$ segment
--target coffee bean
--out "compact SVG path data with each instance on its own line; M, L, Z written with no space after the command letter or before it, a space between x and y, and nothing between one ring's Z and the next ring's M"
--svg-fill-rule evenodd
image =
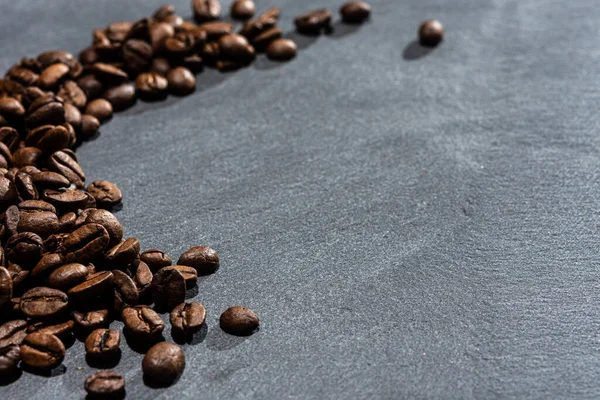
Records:
M43 239L56 232L59 226L59 221L57 216L55 207L45 201L37 200L29 200L20 203L18 207L19 211L17 230L18 233L29 232L37 234Z
M15 203L18 199L18 195L17 191L13 182L5 177L0 177L0 205L4 207L8 206Z
M66 239L69 235L69 233L57 233L49 236L44 242L44 247L47 252L55 252L59 250ZM59 266L65 264L62 262ZM63 258L62 254L59 255Z
M88 139L96 135L101 125L99 120L95 117L90 115L84 114L82 116L81 127L80 131L82 139Z
M218 39L218 43L221 57L228 61L243 63L249 63L255 58L255 50L244 36L236 34L227 34Z
M41 171L32 175L33 184L34 183L38 189L59 189L69 187L70 183L68 179L62 175L56 172L48 171Z
M84 388L91 397L106 398L111 398L115 399L124 397L125 379L121 374L115 371L100 371L88 377L85 382Z
M83 65L87 65L95 63L100 61L100 57L94 46L90 46L82 50L79 54L79 60Z
M96 358L107 358L112 357L119 353L120 339L120 334L118 330L112 329L105 329L99 328L90 333L85 341L85 349L87 355Z
M183 276L186 283L186 289L188 289L196 285L198 277L198 274L196 270L192 267L178 265L171 267L177 269Z
M88 101L93 99L99 97L104 90L104 86L100 80L94 75L86 75L77 80L78 86L82 89L85 94Z
M171 25L177 30L184 24L183 18L177 15L172 15L168 16L163 20L165 23L169 23Z
M95 117L102 123L103 123L111 119L113 115L113 111L112 104L108 100L101 98L90 101L85 108L85 114L90 115Z
M421 44L425 46L432 47L436 46L443 40L444 30L443 25L439 21L435 20L429 20L425 21L420 25L418 33L419 39Z
M37 165L39 160L43 155L41 150L35 147L22 147L15 151L12 155L12 159L13 167L20 167L32 165Z
M151 25L149 29L150 42L154 53L162 52L164 42L175 35L175 31L172 25L164 22L159 22Z
M263 32L252 39L252 43L257 51L264 51L271 42L282 37L283 33L281 29L277 27L273 27Z
M48 370L56 367L60 365L64 359L66 349L62 342L55 336L50 334L34 332L26 336L20 349L22 362L29 367Z
M118 85L123 83L127 81L129 77L127 73L121 69L109 64L105 63L95 63L90 67L90 71L96 76L99 81L109 85Z
M88 195L83 191L76 189L69 189L56 191L56 190L47 189L43 193L43 199L55 206L61 213L73 211L80 209L85 208L88 200Z
M192 0L192 8L196 21L203 22L218 19L221 14L221 5L219 0Z
M85 312L73 311L73 318L76 326L85 331L93 330L108 325L109 321L109 310L106 309L102 310L97 310Z
M140 298L145 296L149 291L152 282L153 276L152 272L148 266L145 262L139 260L135 260L131 265L130 269L132 273L135 284L138 289Z
M120 203L122 199L122 194L118 187L114 184L108 181L103 180L99 180L91 183L88 187L87 192L91 194L94 198L98 207L102 208L109 209Z
M192 248L180 255L179 259L177 263L179 265L189 266L194 268L198 271L198 275L206 275L214 273L219 267L219 254L213 249L206 246L198 246Z
M140 254L140 260L146 263L150 270L154 273L158 272L161 268L173 265L172 264L172 259L164 252L160 250L156 249L149 249Z
M118 86L111 88L104 92L102 96L111 103L113 108L114 112L118 112L123 111L129 108L135 104L137 100L136 90L134 85L130 83L125 83Z
M162 57L158 57L153 59L151 68L151 72L157 73L161 76L166 77L171 68L168 60ZM136 83L136 87L140 92L140 87ZM145 94L143 89L140 95ZM163 86L162 85L156 85L159 87ZM145 84L151 87L151 85ZM168 87L168 82L166 84ZM146 80L146 78L143 79Z
M135 305L138 303L139 293L135 283L127 274L119 270L113 270L113 281L115 290L114 299L114 308L118 310L122 309L124 307Z
M85 223L91 224L94 223L102 225L105 228L109 235L109 242L107 247L112 247L119 243L123 236L123 230L121 225L113 214L108 211L99 209L97 210L91 210L85 219Z
M253 0L237 0L232 3L231 8L231 17L235 19L242 20L246 20L253 17L256 12L256 6Z
M81 110L83 110L87 102L87 98L85 92L80 88L76 82L68 80L62 86L57 95L63 99L65 103L69 103Z
M204 32L205 40L212 41L218 40L222 36L233 33L233 24L227 22L221 21L214 21L210 22L207 22L200 25L196 28L195 32Z
M36 84L39 79L39 75L33 71L27 68L21 67L16 67L10 69L6 76L12 80L17 82L21 85L25 87L31 86Z
M114 267L120 267L123 269L137 258L139 254L140 248L140 244L137 238L129 238L123 242L116 245L112 248L107 251L105 255L105 259Z
M102 225L95 223L91 223L82 226L70 234L63 243L61 250L65 257L65 262L87 262L102 255L108 244L110 239L108 232Z
M17 150L20 140L19 134L18 134L17 130L11 127L0 127L0 141L8 147L11 152ZM0 103L2 102L3 98L0 98ZM0 110L0 114L3 112Z
M62 290L67 290L86 280L88 273L87 267L81 264L75 263L71 263L62 266L53 271L48 278L48 284L50 287Z
M59 218L59 223L58 232L62 233L66 233L71 232L77 227L76 225L77 215L73 212L68 212L64 214Z
M22 266L11 261L8 261L6 269L7 269L11 277L13 286L13 294L16 290L20 290L19 287L23 284L30 274L29 270L24 269Z
M29 174L20 172L15 176L15 186L17 190L19 198L23 200L34 200L39 198L37 190Z
M35 322L29 325L27 329L27 333L39 332L53 335L57 337L62 340L67 339L71 334L75 325L74 321L70 320L65 322L57 324L50 324L43 322Z
M330 11L326 9L317 9L301 15L295 18L294 22L297 30L301 33L310 34L318 34L324 29L329 29L331 24L332 15Z
M273 7L262 14L254 20L246 22L242 28L239 32L239 34L244 36L249 39L252 39L262 33L274 27L277 23L280 13L280 9L277 7Z
M83 188L85 181L85 174L75 159L66 152L64 151L57 151L48 159L48 168L53 171L61 174L64 176L73 184L78 188Z
M56 63L45 68L40 75L38 80L38 84L42 89L49 90L54 89L67 77L69 72L69 68L67 65L60 63Z
M68 131L65 126L60 126L44 125L30 131L26 139L26 144L37 148L47 155L63 149L69 146L72 140L72 133Z
M175 330L186 335L191 335L199 331L204 323L206 318L206 312L204 307L201 303L194 302L182 303L173 309L170 314L170 322Z
M167 76L168 84L169 91L173 94L179 96L183 96L187 95L191 93L195 90L196 84L196 80L193 74L187 68L181 67L177 67L168 72Z
M15 370L21 358L20 351L20 346L16 344L6 341L0 340L0 374L4 375L9 373Z
M107 26L106 31L107 38L112 42L123 42L127 36L133 25L133 23L129 21L119 21L111 23Z
M32 277L36 278L40 278L45 277L64 264L64 260L62 255L54 253L45 253L42 257L34 267L31 272Z
M195 48L195 41L193 35L189 33L185 32L180 32L175 34L175 36L166 38L163 43L163 49L168 58L172 60L179 60L183 58L192 54Z
M220 326L222 330L230 334L240 336L248 336L255 332L259 325L259 320L255 312L247 308L240 306L235 306L227 309L220 317Z
M160 336L164 328L164 322L158 314L148 306L136 306L134 307L128 307L122 310L121 316L125 326L129 331L143 339L150 340Z
M12 320L0 325L0 342L12 343L13 344L20 345L26 335L27 325L28 327L27 321L23 320Z
M293 41L288 39L281 38L275 40L268 45L267 50L267 57L272 60L281 61L288 61L292 59L296 56L297 52L297 46Z
M178 346L174 344L165 342L161 342L149 349L142 362L142 370L146 379L161 385L172 385L182 373L185 368L185 358L183 350Z
M31 266L35 265L40 259L44 251L43 241L41 237L31 232L23 232L12 236L6 243L6 253L7 259L13 262L24 265Z
M185 301L186 288L185 279L179 270L172 267L165 267L158 271L154 276L152 284L153 299L157 306L161 308L165 308L170 311L176 306Z
M168 82L166 78L158 73L154 72L143 73L138 76L136 80L136 89L140 98L144 100L150 101L163 99L166 97L168 90Z
M149 66L153 56L153 50L150 44L142 40L135 39L131 39L124 43L122 50L123 54L123 60L126 66L126 69L134 74L144 71Z
M157 9L153 14L152 17L157 20L160 21L164 20L166 18L171 15L175 14L175 6L171 4L165 4Z
M13 284L12 279L8 270L4 267L0 267L0 307L4 306L10 302L13 292Z
M42 125L59 125L65 123L63 100L59 97L52 95L48 95L37 98L31 105L28 110L28 115L24 121L29 129L32 129Z
M81 127L81 121L82 117L81 113L78 108L71 104L67 103L63 105L65 113L65 118L66 122L70 124L74 129L74 130L79 131Z
M20 302L20 309L27 317L38 320L47 319L58 316L67 310L68 304L68 298L66 294L59 290L45 287L36 287L24 293Z
M40 54L37 59L39 63L41 68L46 68L51 65L58 63L61 63L69 66L71 76L74 76L81 72L81 66L77 61L72 54L65 51L55 50L50 50L52 51L47 51Z
M113 287L113 274L109 271L101 271L89 276L87 280L80 284L72 288L68 291L68 295L82 299L88 299L105 293Z

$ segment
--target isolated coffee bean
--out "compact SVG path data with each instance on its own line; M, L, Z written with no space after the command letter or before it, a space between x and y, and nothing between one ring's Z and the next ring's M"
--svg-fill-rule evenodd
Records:
M199 22L204 22L217 19L221 16L221 5L219 0L192 0L192 9L194 14L194 18Z
M141 73L136 79L136 89L140 98L144 100L157 100L164 99L168 92L168 80L157 72Z
M47 319L58 316L66 311L68 306L68 298L66 294L60 290L44 287L36 287L24 293L20 301L20 308L24 315L30 318L40 320Z
M96 359L103 358L109 358L118 354L120 350L120 331L113 329L107 329L99 328L90 333L85 341L85 349L87 355Z
M191 302L189 303L182 303L173 309L170 314L170 321L174 330L175 330L186 335L191 335L199 331L204 323L206 318L206 310L202 304L195 302Z
M248 41L246 37L236 34L228 34L219 38L218 43L221 57L226 60L235 62L248 63L254 59L255 55L255 51Z
M85 174L75 159L66 152L64 151L56 151L48 160L48 168L53 171L61 174L64 176L73 184L78 188L83 188L85 181Z
M74 321L77 327L85 331L89 331L97 329L109 325L109 310L104 309L102 310L97 310L84 312L74 311L73 316Z
M64 359L66 350L64 344L55 336L50 334L34 332L26 336L20 349L22 362L26 365L33 368L46 370L54 368L60 365Z
M27 328L27 333L39 332L53 335L57 337L62 340L67 339L71 334L75 325L74 321L70 320L65 322L56 324L55 323L37 322L31 323Z
M137 238L129 238L128 239L116 245L107 251L105 255L105 259L114 267L118 267L123 269L137 258L140 250L140 244Z
M118 86L109 89L103 93L102 97L109 101L111 103L114 112L118 112L123 111L129 108L135 104L137 100L136 90L134 85L130 83L125 83Z
M198 275L206 275L214 273L219 267L219 254L213 249L206 246L196 246L181 254L177 263L179 265L189 266L194 268L198 271Z
M59 226L59 221L57 216L55 207L45 201L37 200L30 200L19 203L18 207L19 211L19 216L17 228L17 232L31 232L37 234L43 239L56 232Z
M110 371L101 371L93 374L86 379L84 386L85 391L92 397L103 398L120 398L124 397L125 379L119 372L108 370Z
M429 20L422 23L419 28L418 34L420 42L423 46L433 47L439 44L443 39L444 34L444 30L443 26L439 21L435 20Z
M89 101L100 96L104 90L104 86L100 80L94 75L85 75L77 80L78 86L82 89L85 94L88 101Z
M10 343L20 345L27 334L26 330L28 325L26 320L12 320L0 325L0 342Z
M125 327L132 333L145 340L151 340L160 336L164 328L164 322L158 314L154 310L147 306L137 306L133 307L128 307L122 310L121 316Z
M237 0L232 3L231 8L231 17L235 19L241 20L245 20L253 17L256 12L256 6L253 0Z
M193 287L197 284L198 274L196 270L192 267L178 265L171 267L176 269L183 275L186 285L186 289Z
M142 362L142 370L146 379L161 385L172 385L182 373L185 368L185 358L183 350L178 346L174 344L165 342L161 342L149 349Z
M70 189L55 191L57 190L48 189L43 192L43 199L55 206L58 211L62 213L76 211L85 208L88 201L88 195L83 191L76 189Z
M264 32L274 27L277 23L280 13L280 9L277 7L273 7L262 14L257 18L253 20L246 22L242 28L239 32L239 34L244 36L249 39L251 39Z
M62 266L53 271L48 278L48 284L50 287L62 290L67 290L86 280L88 273L87 267L81 264L75 263L71 263Z
M100 224L105 228L109 235L109 242L107 247L112 247L118 244L121 240L123 236L123 230L121 225L115 216L110 212L106 210L90 210L85 220L85 223L90 224Z
M68 292L69 296L77 297L79 299L89 299L108 292L113 286L113 274L109 271L101 271L89 276L87 280L80 284L72 288Z
M164 308L171 310L176 306L185 301L186 288L185 279L179 270L172 267L165 267L158 271L154 276L152 284L153 300L159 308Z
M12 279L8 270L4 267L0 267L0 307L1 307L9 303L12 297L13 291L13 284Z
M0 340L0 375L8 374L15 370L21 358L20 351L20 345L16 344L6 341Z
M177 67L170 70L167 76L169 92L175 95L179 96L183 96L187 95L191 93L195 90L196 84L196 80L193 74L187 68L181 67Z
M317 9L301 15L295 18L294 22L297 30L301 33L310 34L316 34L320 33L324 29L329 29L331 25L332 14L329 10L325 9Z
M108 232L101 224L91 223L82 226L70 234L63 243L61 250L64 255L66 262L87 262L102 255L108 244L110 239Z
M90 101L85 108L85 114L90 115L95 117L102 123L103 123L111 119L113 115L113 111L112 104L108 100L101 98Z
M40 236L30 232L23 232L12 236L7 242L5 250L7 259L10 261L23 265L32 266L36 264L40 259L44 251L43 239Z
M239 306L235 306L227 309L220 317L220 326L222 330L230 334L240 336L248 336L255 332L259 325L259 320L255 312L245 307Z
M146 263L153 273L158 272L161 268L173 265L172 264L172 260L166 253L161 250L157 249L149 249L140 254L140 260Z
M292 59L296 56L297 52L297 46L293 41L288 39L281 38L273 41L268 45L267 50L267 57L272 60L279 61L288 61Z
M59 97L52 95L48 95L37 98L31 105L28 110L28 115L24 121L29 129L32 129L42 125L62 125L65 121L63 102L63 100Z
M87 97L84 91L79 86L75 81L67 80L62 86L57 95L63 99L65 103L69 103L73 105L79 109L79 110L83 110L87 102Z
M114 308L118 310L124 307L138 304L139 293L135 283L127 274L119 270L113 270L113 281L115 293L114 296Z
M252 44L257 51L265 51L268 45L275 40L281 38L284 32L278 27L273 27L261 33L252 39Z
M135 74L145 70L149 66L153 56L153 51L152 46L145 41L136 39L130 39L123 44L122 52L123 54L123 60L127 70Z
M47 276L60 267L65 264L64 259L61 254L53 253L45 253L42 257L34 267L31 272L32 277L37 278L42 278ZM45 241L44 246L47 247Z
M98 180L91 183L87 188L87 192L91 194L94 198L98 207L101 208L109 209L120 203L122 199L122 194L119 188L114 184L108 181L104 180Z

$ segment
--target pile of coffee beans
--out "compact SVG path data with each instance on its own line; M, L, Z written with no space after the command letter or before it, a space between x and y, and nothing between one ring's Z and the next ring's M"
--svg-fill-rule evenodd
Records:
M123 227L112 212L122 201L121 190L111 182L100 180L86 184L86 176L74 151L79 144L94 137L102 124L139 101L158 101L169 95L186 96L195 90L195 76L206 66L231 71L250 65L261 51L272 60L286 61L296 57L297 47L293 41L283 38L283 31L277 26L280 10L272 7L255 18L256 6L252 0L236 0L231 7L232 18L245 21L236 34L233 24L219 20L222 9L219 0L192 0L192 8L197 24L182 19L171 5L162 6L150 17L134 22L115 22L104 28L94 30L92 44L81 52L78 59L68 52L58 50L46 51L34 58L24 58L10 68L0 83L0 334L0 375L6 376L21 368L27 370L50 370L59 366L66 356L65 344L74 336L84 341L87 361L92 365L120 358L121 331L109 327L113 320L122 320L125 334L148 346L142 365L143 374L155 383L170 386L185 369L185 356L180 346L163 341L164 320L157 312L169 312L172 334L188 338L200 330L206 321L206 308L198 302L186 302L186 291L197 284L198 275L214 274L219 269L219 254L208 246L196 246L181 254L175 266L169 255L158 249L142 250L137 238L123 238ZM247 307L234 306L221 313L221 329L232 335L251 335L260 327L257 315ZM92 396L122 396L125 392L125 378L117 371L102 371L88 377L83 387ZM294 24L300 33L313 34L331 30L332 12L321 8L297 17ZM361 23L370 16L370 6L361 0L343 4L340 12L345 23Z

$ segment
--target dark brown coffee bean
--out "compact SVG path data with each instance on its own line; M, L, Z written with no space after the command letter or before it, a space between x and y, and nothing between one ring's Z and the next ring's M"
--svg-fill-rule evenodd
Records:
M32 165L34 166L38 164L39 159L41 158L43 154L41 150L35 147L22 147L17 150L13 153L12 158L13 167L20 167Z
M0 206L5 207L15 203L18 201L18 195L17 191L13 182L5 177L0 177Z
M10 237L17 234L17 230L19 222L20 216L20 212L17 206L13 205L6 209L4 216L4 225L6 232L7 236Z
M244 36L249 39L252 39L262 33L274 27L277 23L280 13L280 9L277 7L273 7L262 14L254 20L246 22L240 31L239 34Z
M288 39L280 38L270 43L267 48L267 57L272 60L279 61L288 61L296 57L297 51L297 46L293 41Z
M11 276L8 270L4 267L0 267L0 307L1 307L9 303L12 297L13 291L13 284Z
M192 248L180 255L179 259L177 263L179 265L189 266L194 268L198 271L198 275L206 275L214 273L219 267L219 254L213 249L206 246L198 246Z
M74 133L69 132L66 127L61 125L57 126L45 125L32 130L28 135L26 141L30 145L39 149L47 155L63 149L69 146L73 139Z
M91 183L88 187L87 192L91 194L94 198L98 207L102 208L109 209L120 203L122 199L122 194L119 188L114 184L108 181L103 180L99 180Z
M184 96L189 94L195 91L196 84L196 80L193 74L187 68L181 67L177 67L168 72L167 76L168 84L169 91L173 94L179 96Z
M113 281L115 290L114 307L116 309L121 309L124 307L136 305L138 303L139 293L134 281L125 273L119 270L113 270Z
M12 68L7 74L7 77L17 82L23 86L26 87L35 85L38 81L39 75L33 71L27 68L21 67Z
M26 330L28 325L26 320L12 320L0 325L0 342L10 343L20 345L27 334Z
M150 64L153 56L153 50L151 45L142 40L135 39L131 39L124 43L122 50L123 54L123 59L127 70L135 74L146 70Z
M119 267L124 268L132 262L138 257L140 249L140 244L137 238L129 238L123 242L116 245L112 248L106 252L105 259L114 267Z
M58 92L58 96L62 98L65 103L69 103L81 110L83 110L87 102L87 98L84 91L78 86L76 82L68 80L64 83L61 88Z
M192 9L194 14L194 18L199 22L203 22L218 19L221 14L221 5L219 0L192 0Z
M100 57L94 46L90 46L82 50L79 54L79 61L84 65L89 65L100 61Z
M129 77L127 73L121 69L109 64L105 63L96 63L91 66L90 70L97 78L101 82L106 83L110 85L117 85L127 81Z
M201 303L194 302L182 303L173 309L170 314L170 322L175 330L186 335L191 335L199 331L204 323L206 318L206 312L204 307Z
M256 12L256 6L253 0L237 0L232 3L231 8L231 17L235 19L242 20L246 20L253 17Z
M56 63L45 68L40 75L38 80L38 84L42 89L49 90L55 89L67 77L69 72L69 68L67 65L60 63Z
M157 306L161 308L165 308L171 310L176 306L185 301L186 288L185 279L179 270L172 267L165 267L158 271L154 276L152 284L153 299Z
M111 88L104 92L102 96L111 103L113 108L114 112L119 112L129 108L135 104L137 99L136 91L134 84L126 83L121 85Z
M153 276L152 272L148 266L145 262L139 260L135 260L132 264L130 268L133 276L134 281L139 292L140 297L145 296L148 292L151 286Z
M149 27L154 21L148 18L142 18L133 24L125 39L125 43L126 42L132 39L141 40L145 42L149 42Z
M88 101L98 97L102 94L104 90L104 86L100 80L93 75L87 75L80 78L77 82L78 86L82 89L85 94Z
M68 295L82 299L89 299L105 293L113 287L113 274L109 271L101 271L89 276L86 281L74 287L68 291Z
M168 92L168 82L166 78L158 73L154 72L143 73L138 76L136 80L136 89L140 98L144 100L157 100L164 99Z
M65 51L59 50L51 50L42 53L38 55L37 60L40 64L41 68L45 68L53 64L60 63L68 65L72 64L75 60L74 56L70 53Z
M281 38L283 34L282 30L277 27L273 27L263 32L252 39L252 43L257 51L265 51L268 45L275 40Z
M68 298L66 294L59 290L45 287L36 287L24 293L20 302L20 309L27 317L38 320L47 319L58 316L67 310L68 304Z
M42 257L34 267L31 272L32 277L39 278L45 277L64 264L64 260L62 255L54 253L45 253Z
M25 121L28 128L32 129L42 125L62 125L65 121L63 102L63 100L59 97L52 95L48 95L37 98L31 105L28 110L28 115Z
M171 4L165 4L157 9L153 14L152 17L157 20L161 21L171 15L175 14L175 6Z
M222 330L230 334L240 336L248 336L255 332L259 325L259 320L255 312L245 307L239 306L234 306L227 309L220 317L220 326Z
M255 58L255 50L244 36L236 34L229 34L221 37L218 41L221 56L224 60L242 63L249 63Z
M0 97L0 114L8 120L20 120L25 114L25 110L22 104L17 99L10 97Z
M41 190L46 189L56 189L67 188L70 184L69 180L61 174L55 172L49 171L42 171L31 175L32 179L37 188Z
M53 171L61 174L64 176L73 184L78 188L83 188L85 183L85 174L75 159L66 152L64 151L57 151L48 159L48 168Z
M88 139L96 135L101 125L99 120L95 117L90 115L84 114L82 116L81 127L80 131L82 139Z
M107 26L106 31L107 38L112 42L123 42L127 36L133 25L133 23L129 21L119 21L111 23Z
M435 20L429 20L422 23L419 28L418 34L420 42L423 46L433 47L439 44L443 39L444 34L444 30L443 26L439 21Z
M49 236L44 242L45 251L50 253L58 251L66 239L69 235L69 233L58 233ZM65 263L63 262L61 265ZM62 258L62 253L61 256Z
M30 274L29 270L24 269L22 266L11 261L7 261L7 266L6 268L10 274L12 280L13 286L13 294L17 289L18 291L20 286L24 283Z
M6 255L8 260L23 265L33 266L39 261L44 251L43 241L41 237L31 232L23 232L12 236L7 242L5 250L6 250Z
M145 378L160 385L172 385L182 373L185 368L185 358L183 350L178 346L174 344L165 342L161 342L149 349L142 362L142 368Z
M0 141L8 147L11 152L17 150L20 140L19 134L18 134L17 130L11 127L5 127L0 127ZM0 97L0 101L2 100ZM1 109L0 112L1 115Z
M62 266L53 271L48 278L48 284L50 287L62 290L67 290L85 281L88 275L88 270L86 266L76 263L70 263Z
M146 263L153 273L158 272L161 268L173 265L172 264L172 259L164 252L160 250L156 249L149 249L140 254L140 260Z
M150 42L154 53L156 53L162 50L164 42L175 35L175 31L172 25L164 22L159 22L151 25L149 29Z
M148 306L136 306L123 309L121 315L125 327L131 332L141 338L149 340L160 336L164 328L164 322L158 314Z
M77 327L85 331L89 331L103 327L108 325L109 321L109 310L105 309L103 310L97 310L85 312L73 311L73 317L74 321Z
M55 207L45 201L37 200L31 200L20 203L18 207L20 211L17 228L17 232L32 232L38 235L43 239L56 232L59 226L59 223Z
M120 334L118 330L112 329L107 329L99 328L90 333L85 341L85 349L87 355L96 358L106 358L114 356L121 350L119 349L120 343Z
M78 108L71 104L66 103L63 105L65 113L65 118L66 122L70 124L74 129L74 130L79 131L81 127L81 121L82 115Z
M102 123L103 123L111 119L113 115L113 111L112 104L108 100L101 98L90 101L87 105L85 109L85 114L90 115L95 117Z
M3 375L8 374L15 370L21 358L20 353L20 345L16 344L6 341L0 340L0 374Z
M297 30L301 33L310 34L318 34L324 29L329 29L331 24L332 15L330 11L326 9L317 9L301 15L295 18L294 22Z
M77 227L76 225L77 215L73 212L68 212L64 214L59 218L59 223L58 232L63 233L68 233L73 231Z
M229 72L236 71L244 67L245 65L241 63L228 61L227 61L220 60L216 62L216 67L220 72L224 73Z
M213 21L204 23L198 26L195 31L201 31L205 32L205 40L212 41L218 40L222 36L233 33L233 24L227 22L221 21Z
M119 373L115 371L101 371L89 376L85 381L84 388L90 397L107 398L113 398L115 399L124 397L125 385L125 378Z
M177 266L173 266L173 268L177 269L184 277L186 284L186 289L188 289L196 285L197 284L198 274L196 270L192 267L176 265Z
M162 46L165 53L169 59L174 60L178 60L183 58L192 54L195 48L195 42L194 37L192 34L185 32L179 32L172 37L166 38Z
M184 67L191 71L193 74L197 74L203 71L204 67L204 61L198 54L194 54L184 58L179 62L180 66Z
M70 234L65 240L62 245L62 253L64 254L66 262L87 262L102 255L108 244L110 239L108 232L101 224L91 223L82 226Z
M69 189L57 191L55 190L48 189L43 192L43 199L56 207L61 213L72 212L85 208L88 201L88 195L83 191L76 189Z
M159 57L152 60L151 72L156 73L164 77L166 77L171 68L169 61L165 58ZM138 86L137 85L135 86L138 88L138 92L140 90ZM168 86L168 81L166 85ZM1 131L2 127L1 129L0 127L0 133Z
M75 325L74 321L70 320L65 322L57 324L50 324L43 322L36 322L29 325L27 329L27 333L39 332L53 335L57 337L62 340L68 338L71 334Z
M91 210L85 220L85 223L92 224L94 223L102 225L105 228L109 235L109 242L107 247L112 247L118 244L121 240L123 236L123 230L121 225L113 214L108 211L99 209L97 210Z
M51 369L60 365L64 359L66 349L62 342L55 336L50 334L34 332L26 336L20 349L22 362L27 366L38 369Z

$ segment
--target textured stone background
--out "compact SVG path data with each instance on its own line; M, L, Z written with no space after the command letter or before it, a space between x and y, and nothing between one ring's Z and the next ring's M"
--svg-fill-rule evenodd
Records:
M600 9L595 1L521 0L373 0L373 21L355 30L338 26L332 37L298 38L301 50L296 61L281 66L261 59L250 69L226 76L210 70L199 76L196 95L133 108L103 127L101 136L78 152L89 181L107 178L120 186L126 199L118 215L128 235L140 238L143 248L160 247L176 257L192 245L207 244L219 250L223 261L220 272L201 281L196 299L208 307L208 330L186 347L187 367L181 380L170 389L152 390L142 384L141 355L124 346L119 370L126 374L128 398L197 399L538 398L596 398L600 397L599 208ZM3 1L0 17L0 66L3 72L15 61L53 47L76 51L89 44L92 29L120 19L137 19L152 12L163 0L43 0ZM65 361L66 373L50 378L25 373L17 382L0 388L2 399L80 399L84 378L94 370L86 365L82 343L74 344ZM218 329L218 316L228 305L243 304L256 309L262 321L261 332L243 341L226 336ZM260 9L281 5L283 30L292 32L294 15L324 5L336 10L342 0L257 0ZM445 43L426 55L413 44L419 21L432 17L442 20L448 30ZM190 16L188 0L175 0L180 14Z

